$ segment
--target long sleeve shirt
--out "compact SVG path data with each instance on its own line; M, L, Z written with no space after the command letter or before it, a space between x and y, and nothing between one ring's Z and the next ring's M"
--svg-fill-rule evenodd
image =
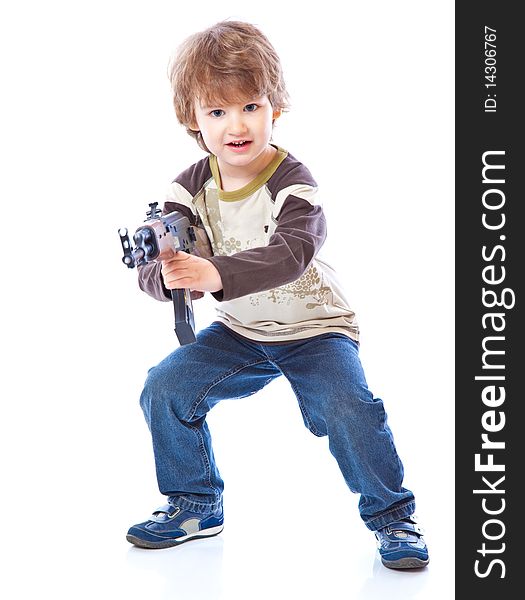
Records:
M350 308L332 268L319 257L319 251L326 237L326 223L318 197L318 188L308 169L282 148L277 148L277 153L271 163L249 184L233 192L222 191L216 156L211 155L194 164L178 176L171 185L163 209L164 214L177 210L188 216L190 222L204 230L210 242L213 255L208 258L218 269L224 288L213 295L217 301L217 320L238 334L260 342L282 342L307 338L324 333L337 332L358 340L359 331L354 312ZM159 263L149 263L139 269L139 284L142 290L159 300L168 300L172 297L163 285Z

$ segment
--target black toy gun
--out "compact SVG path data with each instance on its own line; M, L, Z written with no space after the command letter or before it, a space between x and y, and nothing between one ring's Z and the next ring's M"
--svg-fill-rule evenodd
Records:
M165 215L157 208L158 202L149 203L150 210L146 214L146 219L143 225L138 228L133 236L134 249L131 245L127 228L118 229L124 254L122 261L130 268L148 263L162 260L169 250L193 253L196 240L196 236L188 218L181 213L177 211ZM171 292L175 316L175 332L181 345L189 344L196 341L193 309L190 289L173 289Z

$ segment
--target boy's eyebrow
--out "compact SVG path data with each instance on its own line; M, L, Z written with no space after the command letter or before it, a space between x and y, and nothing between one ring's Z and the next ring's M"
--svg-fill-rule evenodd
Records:
M199 106L201 110L206 111L214 109L222 108L225 104L224 102L210 103L203 104L199 102Z
M215 103L210 103L210 100L206 101L205 100L206 104L201 103L200 101L198 102L199 106L202 110L207 110L219 108L233 104L250 104L255 102L260 101L263 96L258 96L251 98L245 98L241 100L237 101L233 101L229 103L222 100Z

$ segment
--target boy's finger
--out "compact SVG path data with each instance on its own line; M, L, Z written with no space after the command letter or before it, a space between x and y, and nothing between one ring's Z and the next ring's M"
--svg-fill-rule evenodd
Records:
M175 251L172 257L173 260L177 260L182 261L187 260L190 258L190 254L186 252L182 251Z
M178 262L186 260L190 258L190 256L188 253L181 251L176 251L170 248L161 254L161 261L166 265L170 263Z
M172 248L168 248L164 250L163 250L159 258L163 261L169 261L173 259L176 253Z

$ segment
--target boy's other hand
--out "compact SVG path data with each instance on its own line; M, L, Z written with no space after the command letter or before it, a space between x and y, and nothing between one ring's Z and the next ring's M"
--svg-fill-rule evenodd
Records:
M175 289L186 288L203 292L219 292L222 288L222 281L219 273L213 264L206 259L180 251L172 252L160 262L162 266L161 271L166 289Z

